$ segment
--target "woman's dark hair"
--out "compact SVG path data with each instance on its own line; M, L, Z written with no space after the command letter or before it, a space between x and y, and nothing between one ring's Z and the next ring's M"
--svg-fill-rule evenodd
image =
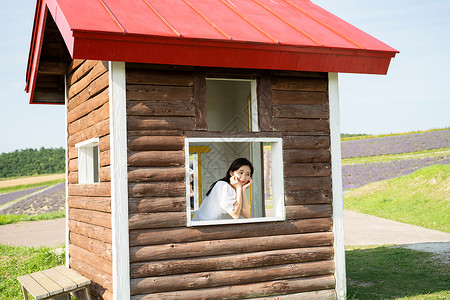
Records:
M237 170L242 166L249 166L250 170L250 178L253 174L254 170L253 166L249 160L245 158L236 158L231 164L229 168L226 173L225 177L214 182L210 187L206 195L207 196L209 195L215 185L218 181L224 181L228 183L230 183L230 179L231 177L230 172L233 172Z

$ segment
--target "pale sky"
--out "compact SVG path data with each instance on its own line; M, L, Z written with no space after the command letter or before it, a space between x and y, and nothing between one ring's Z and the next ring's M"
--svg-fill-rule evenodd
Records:
M311 0L315 3L401 52L392 61L387 75L339 74L339 81L341 117L341 133L366 133L373 134L392 133L450 127L450 17L450 0L431 0L427 1L411 0L380 0L376 1L358 0ZM48 147L63 147L65 139L64 126L64 107L49 105L28 105L28 95L24 92L26 68L35 6L35 0L0 0L2 5L0 12L0 153L13 151L17 149Z

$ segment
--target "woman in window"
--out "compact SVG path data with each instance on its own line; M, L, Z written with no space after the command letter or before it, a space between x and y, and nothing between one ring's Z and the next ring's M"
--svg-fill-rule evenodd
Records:
M195 214L192 221L218 220L221 219L239 219L240 215L245 218L250 218L250 206L246 194L246 190L253 182L252 177L254 169L251 163L245 158L238 158L232 162L224 178L220 179L212 184L205 197L199 209Z

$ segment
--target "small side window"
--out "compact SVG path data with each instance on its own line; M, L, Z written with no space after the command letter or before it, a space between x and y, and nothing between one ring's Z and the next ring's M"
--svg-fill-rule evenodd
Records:
M95 138L74 145L78 148L78 178L79 184L99 183L99 150L98 145L99 139Z

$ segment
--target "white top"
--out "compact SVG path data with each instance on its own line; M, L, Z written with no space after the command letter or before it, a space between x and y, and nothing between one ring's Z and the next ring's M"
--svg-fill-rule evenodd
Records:
M233 211L236 200L236 193L231 185L224 181L218 181L213 188L210 193L203 201L198 211L194 215L192 220L195 221L219 220L222 219L232 219L232 217L228 214Z

